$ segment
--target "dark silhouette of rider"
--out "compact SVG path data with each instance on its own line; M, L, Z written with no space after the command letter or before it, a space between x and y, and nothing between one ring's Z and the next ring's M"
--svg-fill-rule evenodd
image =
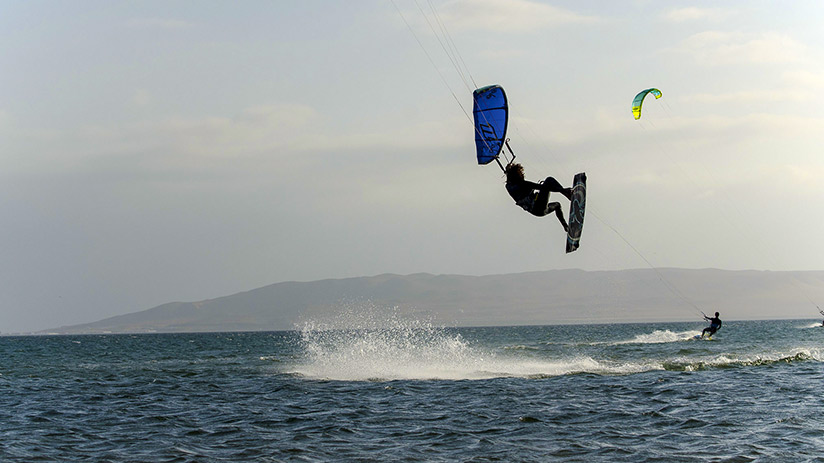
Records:
M721 326L722 322L719 317L719 312L716 312L714 317L708 317L704 314L704 318L710 322L710 326L706 328L702 331L702 338L708 331L711 338Z
M554 177L548 177L541 183L536 183L525 180L523 167L518 163L510 163L505 167L506 179L506 188L510 196L514 199L516 204L535 216L542 217L553 211L566 232L568 228L559 202L549 202L550 192L559 192L571 201L572 189L563 187Z

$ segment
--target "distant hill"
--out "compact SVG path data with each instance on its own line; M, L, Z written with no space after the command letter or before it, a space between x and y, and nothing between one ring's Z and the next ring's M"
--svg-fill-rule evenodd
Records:
M407 316L425 317L445 326L491 326L537 324L601 323L652 321L701 321L696 307L708 313L720 310L723 319L816 318L818 314L814 302L824 300L824 272L789 272L664 269L605 271L562 270L486 276L438 275L424 274L403 275L386 274L377 276L302 282L283 282L228 296L195 302L173 302L146 310L86 324L57 328L47 332L60 334L107 333L248 331L292 330L299 323L326 318L345 310L356 311L360 305L394 310Z

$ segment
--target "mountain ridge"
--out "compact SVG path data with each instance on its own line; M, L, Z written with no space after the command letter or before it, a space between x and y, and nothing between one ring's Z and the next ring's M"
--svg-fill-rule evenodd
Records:
M607 271L553 270L478 276L419 273L404 275L389 273L372 276L317 280L305 282L285 281L225 296L193 302L171 302L141 311L110 317L94 322L46 330L42 333L64 334L244 331L279 331L299 328L299 324L318 319L327 319L343 311L369 306L395 310L409 316L425 317L445 326L482 326L700 320L700 312L721 311L723 319L816 318L817 314L810 295L824 296L824 271L775 271L661 268Z

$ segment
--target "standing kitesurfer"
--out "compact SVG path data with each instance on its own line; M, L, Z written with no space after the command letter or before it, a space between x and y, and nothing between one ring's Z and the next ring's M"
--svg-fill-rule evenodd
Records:
M542 217L553 211L566 232L568 228L559 202L549 202L550 192L558 192L564 195L570 201L572 194L572 188L564 188L554 177L548 177L541 183L536 183L525 180L524 169L520 163L510 163L505 167L506 181L506 188L511 197L515 200L516 204L535 216Z
M722 322L719 317L719 312L715 312L715 316L711 318L705 315L704 316L705 319L710 322L710 326L704 329L701 334L702 338L708 331L711 338L721 326Z

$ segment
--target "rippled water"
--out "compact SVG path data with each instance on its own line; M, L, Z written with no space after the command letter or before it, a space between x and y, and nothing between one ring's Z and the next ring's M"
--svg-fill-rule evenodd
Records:
M349 314L343 319L309 323L294 332L33 337L0 337L0 461L508 461L734 461L824 461L824 328L814 321L727 322L711 342L691 339L703 326L699 323L558 326L446 329L399 317Z

